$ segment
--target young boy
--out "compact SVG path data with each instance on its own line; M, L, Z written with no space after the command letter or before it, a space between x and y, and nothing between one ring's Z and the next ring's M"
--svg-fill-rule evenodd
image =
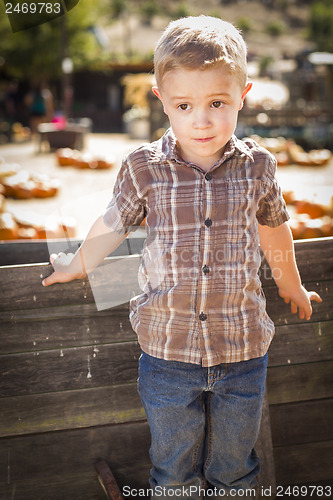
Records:
M118 176L112 199L104 215L94 223L85 241L75 256L50 256L55 272L43 281L44 285L80 278L92 269L121 243L131 227L139 225L146 216L147 240L143 253L139 279L143 293L131 301L130 319L142 349L139 370L139 391L151 430L151 485L154 490L153 498L202 498L206 487L217 497L254 495L260 461L254 450L259 427L267 364L267 351L274 333L274 327L265 310L265 301L258 276L260 263L259 242L270 265L281 296L301 318L311 318L311 300L322 301L316 293L306 291L301 282L295 261L286 207L275 178L276 161L270 154L251 140L240 141L234 135L238 113L251 86L247 81L245 44L239 32L230 24L211 17L187 17L170 23L157 45L155 53L155 71L157 86L152 89L161 102L172 126L159 141L149 144L144 144L125 159ZM95 238L104 235L104 246L95 244Z

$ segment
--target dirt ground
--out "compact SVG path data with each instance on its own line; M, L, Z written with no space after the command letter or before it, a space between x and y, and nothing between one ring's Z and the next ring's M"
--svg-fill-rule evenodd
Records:
M114 162L114 166L110 169L102 170L80 169L73 167L58 167L55 152L39 152L38 142L29 142L22 144L9 144L0 146L0 156L8 163L16 163L29 172L45 174L60 181L60 188L57 196L45 199L16 200L8 198L6 202L7 210L18 216L27 215L38 218L42 222L47 221L49 217L73 217L76 221L76 237L83 238L93 221L100 215L107 205L112 193L112 189L123 157L143 141L129 140L125 134L88 134L85 141L84 152L88 152L94 155L101 155Z
M51 177L59 179L60 187L58 195L52 198L23 200L6 199L7 210L15 215L30 214L44 222L49 217L73 217L76 222L76 237L81 239L85 236L92 222L103 212L109 201L112 193L112 189L123 157L143 141L129 139L126 134L89 134L86 138L84 151L94 154L100 154L114 160L114 167L108 170L101 170L79 169L72 167L61 167L57 165L55 153L49 152L39 152L38 144L32 141L21 144L9 144L0 146L0 156L8 163L18 163L21 167L30 171L46 174ZM294 190L297 199L304 199L329 205L333 192L333 159L329 164L323 167L302 167L294 165L278 168L278 179L284 191Z

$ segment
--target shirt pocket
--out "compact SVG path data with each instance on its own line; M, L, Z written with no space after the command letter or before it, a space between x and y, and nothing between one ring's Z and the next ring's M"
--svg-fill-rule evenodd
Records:
M252 179L237 179L235 180L226 180L218 187L217 194L217 205L221 207L220 215L231 223L238 223L245 218L255 214L258 208L257 191L257 182Z

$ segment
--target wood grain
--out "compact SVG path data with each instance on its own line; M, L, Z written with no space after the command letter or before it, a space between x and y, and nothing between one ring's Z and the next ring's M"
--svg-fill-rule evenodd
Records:
M325 441L321 442L307 443L296 445L275 448L274 451L276 478L277 484L293 485L294 484L302 484L313 481L322 484L332 479L333 455L333 441Z
M0 469L2 473L2 481L0 481L0 498L20 500L78 500L105 499L105 495L99 483L95 469L95 463L104 458L108 463L120 488L126 485L136 488L147 488L150 465L148 450L150 442L148 424L138 422L81 429L6 438L1 440L0 457Z
M323 442L327 440L333 440L333 428L332 424L333 408L333 398L329 399L325 399L296 402L286 404L270 405L270 414L272 433L272 438L274 447L292 446L298 444L316 442Z
M6 355L0 356L0 363L2 375L0 391L0 397L13 396L58 391L65 391L125 383L135 382L137 378L137 368L140 351L137 342L128 342L118 344L93 346L77 348L55 349L55 350Z
M137 390L137 383L109 386L77 390L63 391L40 394L7 397L1 400L0 425L0 437L40 433L63 430L139 421L145 420L145 414Z
M276 404L289 403L295 401L303 401L314 400L333 397L333 360L304 364L286 366L282 367L268 367L268 398L270 404Z

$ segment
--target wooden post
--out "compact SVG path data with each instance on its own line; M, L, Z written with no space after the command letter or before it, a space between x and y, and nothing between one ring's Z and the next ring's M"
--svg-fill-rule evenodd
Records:
M106 461L102 460L95 464L95 468L98 474L98 479L104 490L108 499L111 500L123 500L123 497L121 493L114 477Z

